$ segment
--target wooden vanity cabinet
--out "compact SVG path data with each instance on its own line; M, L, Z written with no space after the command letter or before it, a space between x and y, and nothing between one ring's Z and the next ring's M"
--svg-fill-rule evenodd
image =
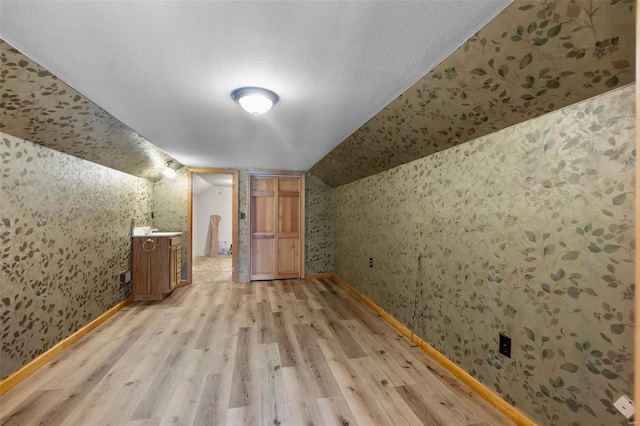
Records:
M151 235L152 236L137 236L133 238L133 301L163 300L179 284L181 277L181 236L160 237Z

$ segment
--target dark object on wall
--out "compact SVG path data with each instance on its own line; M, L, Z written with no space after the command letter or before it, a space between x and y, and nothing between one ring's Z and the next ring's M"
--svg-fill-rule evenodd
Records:
M499 351L500 353L508 358L511 358L511 338L503 334L499 334Z

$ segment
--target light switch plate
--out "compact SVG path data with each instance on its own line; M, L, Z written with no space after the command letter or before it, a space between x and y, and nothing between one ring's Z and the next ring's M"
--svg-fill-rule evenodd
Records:
M614 402L614 407L623 415L629 420L634 414L634 404L626 395L622 395L619 399Z

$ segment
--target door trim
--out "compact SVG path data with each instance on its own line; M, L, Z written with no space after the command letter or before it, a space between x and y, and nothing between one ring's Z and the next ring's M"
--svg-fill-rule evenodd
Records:
M233 182L232 199L232 243L233 247L232 254L232 265L233 269L232 276L232 282L238 283L238 252L239 248L238 241L238 181L238 171L231 169L203 168L187 168L188 189L187 204L187 284L192 284L192 258L193 206L193 194L192 190L193 186L193 174L225 174L232 175Z
M300 243L300 278L305 278L305 211L305 172L289 171L263 171L251 170L247 172L246 181L247 213L246 211L247 234L247 281L251 282L252 255L251 232L251 215L252 207L251 202L252 198L251 189L251 177L299 177L300 181Z

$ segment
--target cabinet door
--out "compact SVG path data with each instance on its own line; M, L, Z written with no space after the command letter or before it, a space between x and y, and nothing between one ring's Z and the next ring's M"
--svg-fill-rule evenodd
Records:
M162 254L161 239L149 237L142 238L134 238L134 252L133 295L135 300L155 300L162 299L163 273L161 266L163 263Z
M150 286L149 274L150 268L150 257L146 251L142 247L146 240L145 238L133 238L133 253L134 257L133 262L133 296L135 300L142 300L141 298L149 295L151 291Z
M180 281L181 277L181 244L173 239L172 238L171 242L169 266L169 288L164 290L166 294L176 288Z
M169 278L168 275L169 249L167 238L151 238L156 244L148 253L150 257L150 272L151 290L152 294L157 296L161 299L165 289L168 285Z

